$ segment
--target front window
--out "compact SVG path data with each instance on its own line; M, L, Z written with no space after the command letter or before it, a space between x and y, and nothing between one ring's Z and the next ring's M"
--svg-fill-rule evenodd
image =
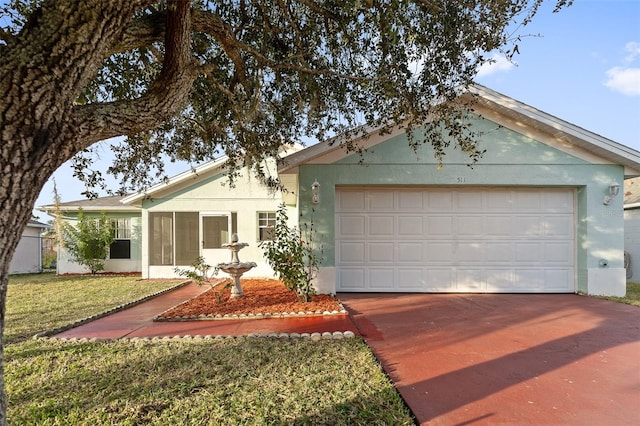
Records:
M131 224L129 218L117 218L111 220L111 226L114 239L110 246L109 255L110 259L131 259Z
M259 241L264 241L273 240L273 234L276 221L276 212L258 212L258 233Z
M230 238L229 225L229 218L231 218L231 233L237 232L237 213L225 214L205 214L201 217L199 212L149 212L149 259L150 265L164 265L179 266L190 265L200 254L201 249L220 249L223 243L228 243ZM202 240L200 240L200 226L202 226Z

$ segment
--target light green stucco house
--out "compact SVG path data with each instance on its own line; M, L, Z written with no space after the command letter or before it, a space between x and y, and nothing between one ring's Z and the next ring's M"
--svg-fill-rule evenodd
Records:
M269 235L277 207L283 200L291 210L289 218L299 225L313 221L324 258L315 284L320 292L485 292L574 293L617 295L625 294L623 196L612 194L625 178L640 176L640 153L478 85L473 90L477 96L475 127L484 132L480 147L487 150L483 158L471 168L467 157L452 148L440 168L428 143L415 152L409 147L403 128L382 136L374 132L359 143L368 149L362 156L348 153L330 140L290 154L282 166L270 165L273 175L277 174L289 192L272 194L247 172L230 188L222 159L177 176L146 191L116 200L120 210L101 207L115 217L130 217L131 258L124 269L137 268L144 278L175 277L174 267L187 267L199 254L211 264L229 261L229 253L220 247L235 231L249 246L240 252L241 261L254 261L259 265L246 276L272 276L272 271L263 258L257 243Z
M447 153L440 169L428 143L416 153L409 148L404 129L382 136L373 133L360 143L368 149L362 158L357 154L349 154L329 141L292 154L279 169L280 178L299 193L296 203L301 223L312 220L323 240L324 260L316 285L324 292L472 292L585 293L597 295L625 295L623 196L611 196L625 179L640 175L640 153L483 87L476 87L475 126L484 132L481 145L487 154L472 168L468 167L469 160L456 149ZM312 193L313 183L320 184L317 198Z

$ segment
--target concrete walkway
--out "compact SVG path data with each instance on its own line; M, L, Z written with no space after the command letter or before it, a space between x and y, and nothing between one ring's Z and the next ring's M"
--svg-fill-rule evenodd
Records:
M361 334L372 349L421 424L436 425L640 425L640 308L578 295L388 294L351 294L337 295L351 313Z
M116 338L182 336L188 335L195 336L240 336L253 333L257 334L286 333L343 332L347 331L358 332L348 315L334 315L264 319L214 320L205 320L170 322L172 321L154 322L153 317L170 308L207 290L194 284L187 285L156 297L137 305L52 336L58 338Z

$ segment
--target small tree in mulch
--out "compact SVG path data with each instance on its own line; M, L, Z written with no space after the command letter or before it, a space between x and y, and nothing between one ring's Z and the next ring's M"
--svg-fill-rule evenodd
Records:
M99 218L87 217L81 208L78 210L78 221L76 226L67 223L63 223L61 231L63 245L70 255L73 261L89 269L93 275L104 269L104 263L109 252L109 248L114 239L110 220L103 212Z
M312 284L313 279L317 276L321 259L321 250L318 254L314 246L315 232L313 221L303 224L304 231L296 227L289 227L285 204L281 203L278 209L275 224L273 231L273 239L260 242L259 247L264 251L265 257L277 276L290 291L294 291L301 302L308 302L315 293L315 289Z
M191 280L199 286L206 284L210 286L213 293L216 298L217 303L222 303L223 295L224 290L231 287L232 283L226 280L217 283L212 280L214 276L217 276L219 269L208 264L206 262L203 256L198 256L190 266L193 269L182 269L177 267L173 269L178 275L183 276ZM220 289L216 290L217 287L221 287Z

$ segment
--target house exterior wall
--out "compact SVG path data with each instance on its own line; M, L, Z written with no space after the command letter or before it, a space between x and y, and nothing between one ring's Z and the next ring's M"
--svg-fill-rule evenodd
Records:
M480 186L565 187L576 188L576 229L577 233L576 274L577 292L592 294L625 295L623 256L623 236L622 197L615 197L610 205L603 205L603 199L612 181L623 182L624 167L611 164L595 164L533 139L486 120L475 123L479 129L488 132L478 147L487 151L478 163L469 168L467 156L457 150L449 149L441 169L434 159L433 150L429 144L421 146L414 153L409 147L406 135L398 134L376 145L361 156L355 154L339 159L333 153L299 166L299 196L300 224L312 218L323 244L324 260L317 281L319 292L335 292L335 187L340 186L448 186L454 188ZM320 203L311 204L311 185L316 179L320 184ZM607 261L602 267L601 260Z
M258 212L275 212L281 202L281 196L279 192L274 193L262 185L258 179L245 171L236 181L234 187L230 187L228 177L222 173L206 178L196 180L166 194L142 201L142 220L144 233L148 236L142 240L142 278L167 278L179 276L174 268L188 269L190 265L152 265L150 261L149 214L157 212L197 212L202 213L225 212L236 213L239 241L249 244L238 253L241 262L256 262L257 266L243 275L245 277L271 277L275 274L264 258L262 250L258 246L259 242L258 229ZM231 260L231 252L226 249L218 249L206 260L212 266ZM295 225L296 211L295 207L289 214L290 221ZM219 276L226 275L221 271Z
M629 253L631 261L631 266L632 276L630 277L630 281L635 282L640 282L640 208L624 210L624 250Z
M42 268L41 261L41 239L40 234L42 230L40 227L27 226L24 230L20 241L17 246L9 266L9 274L13 274L34 273L41 272Z
M108 218L112 219L119 218L126 218L130 219L131 227L131 234L130 259L106 259L104 265L104 272L121 273L140 272L142 267L141 261L142 257L142 222L140 213L128 213L106 212ZM91 272L87 268L72 261L69 254L63 247L58 248L57 274L82 274ZM67 214L62 218L71 225L77 226L77 215ZM98 213L85 212L85 217L100 217Z

